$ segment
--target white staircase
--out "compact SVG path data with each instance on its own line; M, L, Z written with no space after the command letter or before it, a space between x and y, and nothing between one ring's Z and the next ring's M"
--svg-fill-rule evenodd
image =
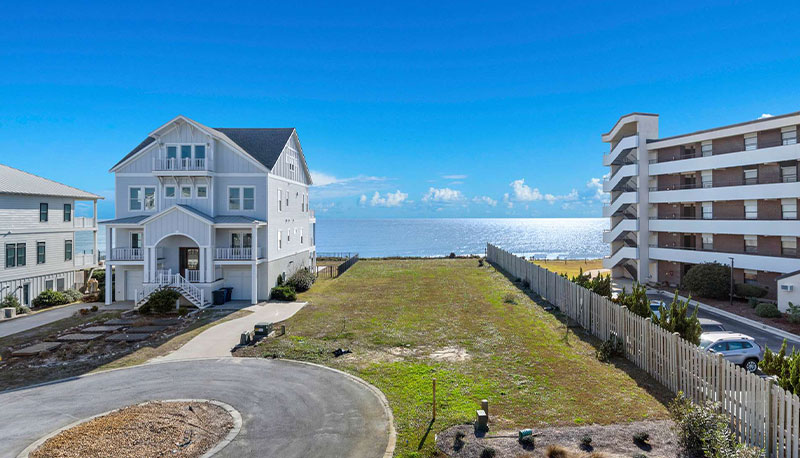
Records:
M167 271L159 271L156 275L155 283L145 284L143 291L135 291L135 308L137 309L147 301L152 293L161 288L167 288L175 290L195 306L201 309L206 308L212 304L205 297L204 290L195 286L179 274L173 274Z

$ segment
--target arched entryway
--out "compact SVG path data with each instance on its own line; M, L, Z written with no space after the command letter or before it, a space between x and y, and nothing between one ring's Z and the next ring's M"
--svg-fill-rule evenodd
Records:
M165 237L156 245L157 261L157 270L178 273L188 280L194 282L200 281L200 272L204 267L200 248L194 240L184 235L176 234Z

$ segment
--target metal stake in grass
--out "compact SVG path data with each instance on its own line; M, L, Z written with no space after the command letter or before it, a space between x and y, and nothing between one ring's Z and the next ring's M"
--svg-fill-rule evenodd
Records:
M435 420L436 416L436 378L432 378L433 394L433 414L432 419Z

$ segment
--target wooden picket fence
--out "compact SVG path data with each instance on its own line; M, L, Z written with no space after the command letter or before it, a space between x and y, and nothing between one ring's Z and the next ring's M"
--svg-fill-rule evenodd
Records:
M724 360L721 355L708 353L674 333L669 332L623 307L550 271L488 243L486 259L511 275L530 284L530 289L554 305L594 336L606 341L612 334L622 339L625 357L675 393L681 391L694 402L700 403L709 400L720 403L721 407L731 418L731 426L737 438L743 443L765 449L767 457L786 458L800 458L800 399L773 383Z

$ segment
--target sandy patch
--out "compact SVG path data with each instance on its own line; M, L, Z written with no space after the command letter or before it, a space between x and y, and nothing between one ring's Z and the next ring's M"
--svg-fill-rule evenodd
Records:
M446 347L430 353L429 358L438 361L458 362L467 360L471 358L469 354L464 348L458 347Z

